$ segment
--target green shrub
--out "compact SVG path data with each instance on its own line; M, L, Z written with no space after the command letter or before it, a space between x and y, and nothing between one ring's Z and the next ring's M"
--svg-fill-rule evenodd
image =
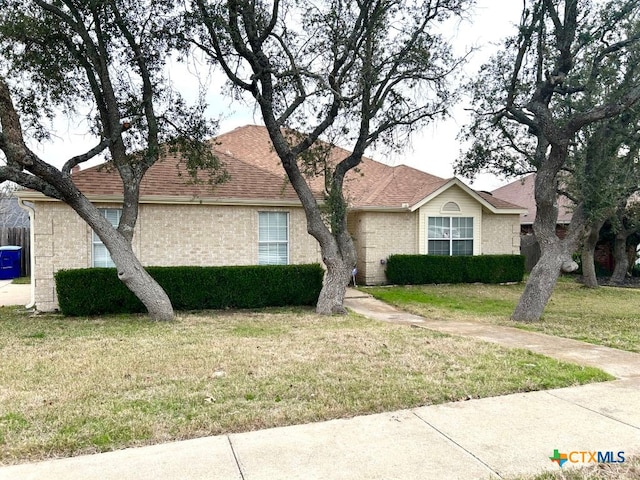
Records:
M237 308L260 308L269 306L312 305L316 303L322 286L323 270L319 264L307 265L235 266L215 267L150 267L146 270L163 288L169 297L175 310L191 310ZM118 278L115 268L91 268L58 271L55 276L59 307L64 315L89 315L144 312L145 308Z
M449 256L420 255L391 255L387 262L386 274L389 283L400 285L409 284L473 283L477 282L490 284L522 281L525 270L524 256L518 255Z

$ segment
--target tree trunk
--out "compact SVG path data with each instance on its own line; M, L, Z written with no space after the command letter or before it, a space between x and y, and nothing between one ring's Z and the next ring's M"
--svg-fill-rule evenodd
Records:
M345 293L351 277L353 266L347 265L345 261L341 259L325 262L327 269L324 276L323 285L317 302L316 313L326 315L333 314L343 314L347 313L343 305Z
M552 294L553 290L561 272L574 272L578 267L577 263L573 260L572 255L583 238L586 221L584 210L581 205L574 209L572 220L567 230L565 238L561 240L556 234L556 225L558 216L557 197L557 165L561 164L560 160L566 157L566 149L553 147L549 156L549 161L544 167L539 169L535 181L535 194L537 210L533 228L541 250L540 259L532 270L526 285L512 316L512 320L526 322L531 322L539 320ZM545 148L545 143L541 142L540 146Z
M623 229L617 233L616 233L613 250L615 263L614 271L611 278L611 283L618 285L624 284L629 266L626 244L627 236L627 232Z
M116 266L118 277L127 287L145 306L151 319L157 321L170 321L174 319L174 312L170 299L164 290L148 272L144 268L135 255L129 243L120 247L110 255Z
M628 273L632 276L632 271L636 261L638 257L637 254L637 249L638 245L634 240L631 244L627 243L627 257L629 264L629 268ZM628 242L630 241L628 236L627 241Z
M589 229L584 243L581 257L583 276L583 282L586 287L593 288L598 288L598 283L595 266L595 257L594 253L599 237L600 230L604 224L604 219L593 223Z
M327 269L325 273L323 284L318 300L316 308L317 313L326 315L331 314L347 314L346 310L343 305L345 293L351 278L352 271L356 263L356 254L355 247L351 238L346 231L337 237L332 236L326 237L322 237L322 241L319 240L323 254L323 261Z
M538 262L533 269L526 284L525 289L516 307L512 316L512 320L524 322L531 322L539 320L553 292L556 283L560 275L561 271L570 271L578 267L569 255L560 248L560 244L549 248L544 249Z
M130 241L120 232L112 226L93 204L91 204L85 197L81 196L69 200L68 204L81 216L100 238L108 250L117 270L118 277L127 287L143 304L152 320L161 321L169 321L174 319L174 312L170 299L162 287L146 271L134 253Z

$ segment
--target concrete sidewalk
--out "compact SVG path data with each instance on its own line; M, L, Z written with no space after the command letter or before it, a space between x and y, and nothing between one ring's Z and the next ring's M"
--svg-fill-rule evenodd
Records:
M400 323L410 323L456 334L468 335L511 346L520 346L563 359L572 358L600 367L621 378L616 381L555 390L511 395L324 422L191 440L78 457L0 468L0 479L45 479L49 480L206 479L477 479L502 478L560 468L549 459L557 449L560 453L583 452L611 452L615 460L620 451L624 457L640 452L640 356L543 335L519 336L520 330L469 323L433 322L403 313L351 290L345 304L350 308L372 318ZM582 455L576 454L570 458L579 459Z
M31 286L28 284L13 284L11 280L0 280L0 306L20 305L25 306L30 302L31 296Z

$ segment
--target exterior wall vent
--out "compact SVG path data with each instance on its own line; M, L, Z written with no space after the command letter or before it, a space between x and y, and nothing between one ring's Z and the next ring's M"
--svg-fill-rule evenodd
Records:
M459 212L461 211L459 206L457 203L450 201L452 202L447 202L442 208L442 212Z

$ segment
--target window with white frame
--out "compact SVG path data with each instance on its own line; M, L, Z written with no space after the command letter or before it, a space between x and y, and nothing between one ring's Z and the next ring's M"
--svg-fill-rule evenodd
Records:
M106 268L115 266L107 249L95 232L92 232L92 249L93 267L102 267ZM115 227L118 226L122 213L121 209L98 209L101 214Z
M427 246L427 253L431 255L473 255L473 217L428 217Z
M259 227L258 264L262 265L277 264L289 264L289 237L288 233L289 227L288 223L289 217L288 212L259 212Z

